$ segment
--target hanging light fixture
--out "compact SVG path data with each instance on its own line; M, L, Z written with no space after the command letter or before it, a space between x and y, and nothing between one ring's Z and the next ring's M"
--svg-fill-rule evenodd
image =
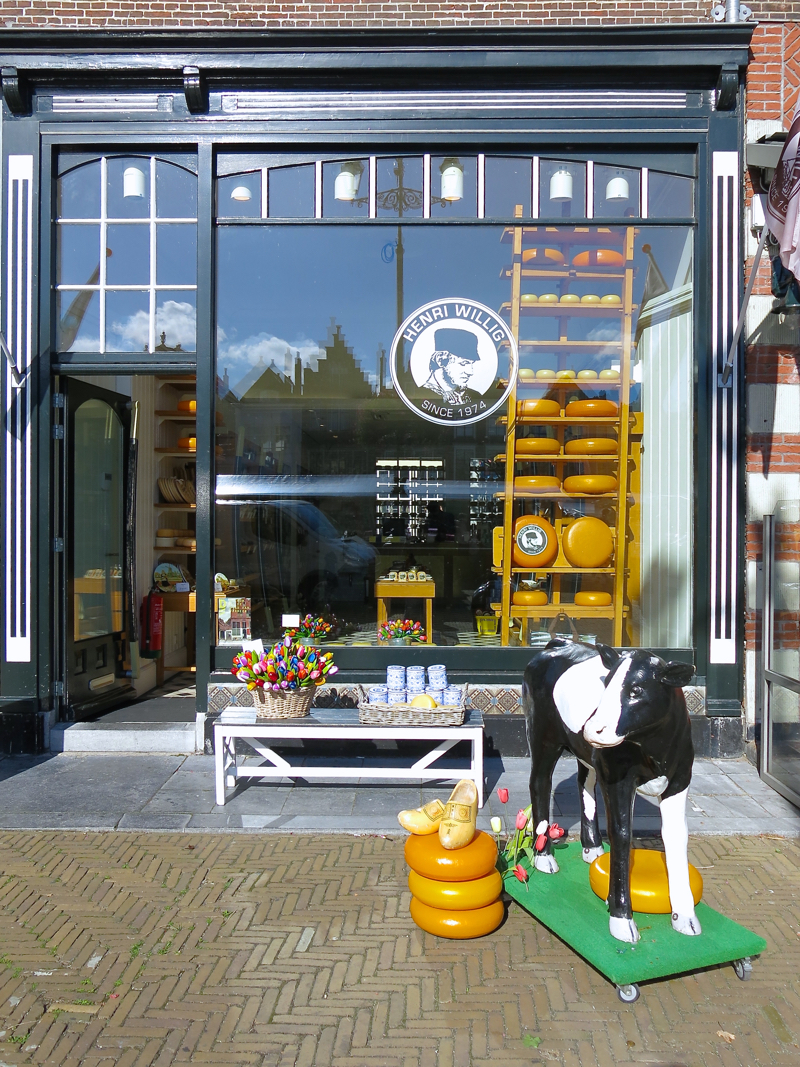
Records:
M572 200L573 196L573 176L565 166L560 166L558 170L552 175L549 186L550 200L554 202L568 202Z
M236 201L245 202L249 201L253 198L251 192L246 186L237 186L232 191L230 195L231 199Z
M627 201L630 197L629 184L618 169L615 176L607 183L605 196L607 201Z
M455 202L463 199L464 177L463 165L457 157L447 157L440 166L441 180L441 199L450 202Z
M337 201L353 202L357 197L361 178L364 168L362 163L358 161L350 161L342 164L339 173L335 178L334 196Z
M123 198L145 198L146 181L144 172L137 167L132 166L125 169L123 173Z

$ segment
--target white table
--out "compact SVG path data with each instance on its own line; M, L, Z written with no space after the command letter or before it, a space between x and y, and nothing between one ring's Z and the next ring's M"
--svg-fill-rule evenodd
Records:
M462 726L380 726L359 724L357 709L333 709L313 708L311 716L292 720L255 720L255 711L245 708L226 708L214 725L216 803L224 806L228 787L234 787L240 778L335 778L433 780L472 779L477 787L479 808L483 806L483 716L477 711L468 711ZM348 756L338 745L333 753L339 762L338 766L301 766L291 763L271 747L290 739L329 739L333 741L364 740L411 740L432 742L429 751L407 768L379 765L380 756L365 766L357 762L361 757L354 756L351 764L342 766L340 761ZM436 763L461 741L471 742L471 759L462 767L437 767ZM240 765L236 750L236 738L242 739L266 762L256 765Z

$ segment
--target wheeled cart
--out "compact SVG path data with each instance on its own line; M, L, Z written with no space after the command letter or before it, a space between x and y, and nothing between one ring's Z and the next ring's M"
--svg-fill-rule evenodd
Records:
M510 896L615 985L621 1001L632 1003L639 999L639 982L675 976L731 961L740 980L748 980L752 970L751 959L763 952L767 944L764 939L701 902L695 909L703 933L695 937L681 935L672 929L670 915L634 913L641 939L635 946L615 940L609 933L607 906L590 890L588 865L583 862L580 842L555 847L554 853L560 867L559 874L551 875L531 870L526 858L519 860L530 874L525 885L512 877L504 877L505 887Z

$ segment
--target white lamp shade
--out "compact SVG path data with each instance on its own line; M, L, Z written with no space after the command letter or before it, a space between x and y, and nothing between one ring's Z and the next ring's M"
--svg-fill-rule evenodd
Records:
M136 197L141 198L145 197L146 181L144 171L136 167L127 167L123 173L123 198Z
M440 166L441 180L441 200L453 202L463 199L464 177L463 166L456 157L447 157Z
M245 186L237 186L231 192L230 197L232 200L244 202L250 201L252 197L251 191Z
M606 200L628 201L630 197L629 183L622 175L618 174L608 182L606 188Z
M334 194L335 200L352 202L356 199L363 170L363 166L359 161L342 163L339 174L335 178Z
M558 202L567 202L572 200L573 196L573 179L571 174L567 169L562 167L553 174L550 180L549 192L551 201Z

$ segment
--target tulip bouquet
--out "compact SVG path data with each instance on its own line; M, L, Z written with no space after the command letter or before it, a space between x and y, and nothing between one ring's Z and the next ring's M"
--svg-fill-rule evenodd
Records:
M504 878L511 875L528 887L529 871L519 862L520 854L527 858L530 871L535 870L535 858L537 853L542 853L548 842L560 840L567 832L556 823L548 825L547 820L543 820L534 828L531 821L531 805L518 811L515 820L515 832L511 835L506 834L506 844L499 856L497 866ZM504 821L499 817L492 817L491 822L492 830L499 836L504 830ZM508 803L510 793L504 788L498 788L498 798L504 805Z
M317 648L296 642L288 635L260 655L252 651L244 651L234 656L232 672L239 680L245 682L249 690L268 689L276 692L308 689L322 685L338 671L331 652L323 653Z
M335 620L329 623L322 617L317 617L307 614L301 621L298 627L287 629L284 635L296 639L323 641L334 636L336 628Z
M401 638L409 639L414 643L419 643L425 640L425 632L421 622L406 619L402 620L392 620L379 624L378 637L380 642Z

